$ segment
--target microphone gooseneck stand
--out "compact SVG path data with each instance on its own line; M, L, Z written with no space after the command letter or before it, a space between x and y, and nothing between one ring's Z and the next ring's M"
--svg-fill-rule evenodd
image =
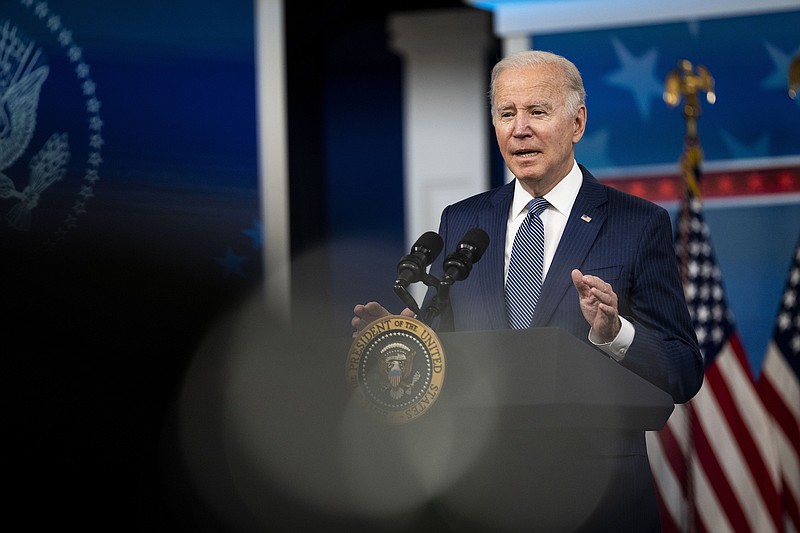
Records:
M437 294L433 301L437 303L437 310L440 318L437 331L442 332L452 332L454 328L452 305L451 305L449 292L452 285L453 281L449 276L445 276L439 283Z
M452 332L454 328L454 319L450 296L450 289L453 284L468 277L474 264L480 259L489 243L489 237L481 228L472 228L462 239L454 252L448 255L443 264L443 276L441 281L423 270L441 250L440 238L436 240L437 234L430 232L422 236L416 244L413 251L428 251L424 244L428 243L435 252L405 256L398 267L399 276L394 286L394 291L400 298L424 323L441 332ZM416 302L407 290L408 282L421 281L436 291L424 313L420 309ZM438 317L438 326L434 326L434 322Z

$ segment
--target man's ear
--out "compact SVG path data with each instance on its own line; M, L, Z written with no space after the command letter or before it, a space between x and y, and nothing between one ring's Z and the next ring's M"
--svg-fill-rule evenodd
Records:
M582 137L585 131L586 124L587 118L587 109L585 105L581 105L578 110L577 114L574 120L573 140L573 144L576 144Z

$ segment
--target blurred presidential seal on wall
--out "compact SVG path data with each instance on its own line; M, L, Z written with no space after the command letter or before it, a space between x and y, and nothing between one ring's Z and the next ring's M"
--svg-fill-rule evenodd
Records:
M9 238L34 235L48 243L59 241L76 226L80 216L85 213L99 176L103 138L101 132L100 105L88 63L72 32L59 15L48 7L47 3L21 0L17 9L0 15L0 209L2 234Z
M397 315L391 315L376 320L367 326L352 342L346 361L346 381L366 409L380 420L391 425L404 424L419 417L431 408L441 393L445 372L445 355L440 341L434 330L415 318Z

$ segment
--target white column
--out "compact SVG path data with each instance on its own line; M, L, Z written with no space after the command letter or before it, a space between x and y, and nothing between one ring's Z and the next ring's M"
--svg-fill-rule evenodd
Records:
M403 57L403 93L405 232L408 248L424 232L437 230L442 209L448 204L487 189L490 183L489 141L490 137L488 95L489 69L486 56L492 33L491 14L480 10L458 8L394 14L389 17L390 48ZM418 299L424 287L416 283L411 293Z
M290 281L288 161L284 45L283 0L257 0L255 7L258 102L257 106L259 185L261 203L260 208L263 227L263 259L265 294L268 310L278 317L288 318L290 314Z

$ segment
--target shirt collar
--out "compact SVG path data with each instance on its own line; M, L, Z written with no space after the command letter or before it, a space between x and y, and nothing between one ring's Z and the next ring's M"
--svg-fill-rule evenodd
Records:
M549 192L544 197L556 210L566 217L568 217L576 198L582 183L583 176L575 160L574 159L572 168L566 176ZM519 181L515 179L515 189L510 213L512 219L527 213L527 205L533 197L522 187Z

